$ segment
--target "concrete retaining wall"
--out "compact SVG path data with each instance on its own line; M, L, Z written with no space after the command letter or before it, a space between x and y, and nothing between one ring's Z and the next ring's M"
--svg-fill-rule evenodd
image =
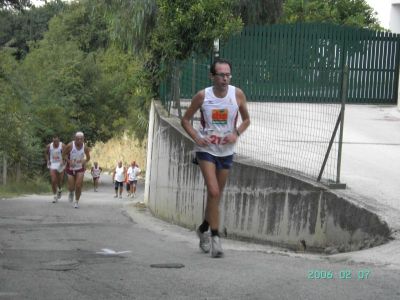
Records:
M348 251L366 248L384 243L389 235L389 228L377 215L360 206L351 199L344 199L325 187L303 178L289 175L258 162L252 161L236 155L233 168L228 180L221 203L221 232L226 234L229 238L247 239L258 242L271 243L297 249L301 240L305 241L308 249L322 250L326 248L341 251ZM157 217L182 226L193 229L202 222L206 199L206 188L199 168L191 162L193 155L193 142L184 132L177 117L169 117L158 102L153 102L151 117L152 122L149 133L149 150L145 198L148 207Z

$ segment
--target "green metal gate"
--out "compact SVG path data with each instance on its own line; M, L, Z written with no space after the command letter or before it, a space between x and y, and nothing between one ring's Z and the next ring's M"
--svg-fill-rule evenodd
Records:
M400 35L386 32L381 32L323 23L312 24L292 24L246 27L241 34L233 36L221 47L219 56L232 61L233 84L242 88L246 94L249 101L274 102L295 102L328 103L340 102L343 71L345 65L349 65L348 103L373 104L396 104L398 95L400 46ZM208 81L206 67L212 59L210 57L201 59L185 61L183 65L180 92L182 98L191 98L194 92L202 88ZM205 67L193 69L194 65Z

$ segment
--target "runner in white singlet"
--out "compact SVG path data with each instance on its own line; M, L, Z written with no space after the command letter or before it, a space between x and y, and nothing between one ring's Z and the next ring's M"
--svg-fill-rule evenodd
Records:
M98 162L94 162L94 166L91 169L91 173L93 180L94 193L98 191L98 184L101 172L102 172L102 168L100 166L99 168Z
M207 187L207 201L204 221L196 231L200 241L199 245L203 252L211 252L211 257L219 257L224 256L219 235L219 204L228 175L233 162L234 146L238 138L247 128L251 124L247 108L246 98L242 90L233 86L229 85L231 77L231 65L229 61L218 59L210 66L210 76L214 85L200 91L194 96L190 105L182 119L181 124L185 130L195 142L196 157L194 161L199 164L202 173ZM195 130L190 121L199 109L201 113L201 127L199 131ZM242 123L236 128L238 111L242 119ZM209 228L211 232L211 239L208 232Z
M130 182L130 193L131 197L135 197L136 196L136 192L138 176L141 172L140 168L139 167L136 163L136 161L133 161L128 169L127 173L129 184Z
M54 136L52 142L46 146L45 154L45 158L47 163L47 167L49 168L51 179L51 183L53 194L53 203L55 203L61 198L62 192L62 187L64 175L64 165L62 159L62 152L65 147L65 145L60 141L58 136Z
M115 192L115 196L113 197L117 198L119 194L119 198L122 198L123 184L124 183L126 178L125 179L126 173L126 169L123 165L122 161L119 161L118 164L114 170L112 177L114 185Z
M70 142L65 148L63 152L63 161L67 161L66 171L68 178L69 200L72 203L75 195L75 201L73 206L77 208L79 207L78 203L81 195L84 176L86 164L90 159L90 148L84 144L84 134L81 132L77 132L74 141Z
M231 143L227 142L227 136L235 132L238 115L238 107L236 99L236 89L234 86L228 85L227 94L222 98L218 98L213 91L213 87L209 87L204 90L204 100L200 109L201 115L201 127L198 134L200 138L205 138L209 139L210 143L206 145L195 145L195 152L206 152L219 157L233 155L235 143Z

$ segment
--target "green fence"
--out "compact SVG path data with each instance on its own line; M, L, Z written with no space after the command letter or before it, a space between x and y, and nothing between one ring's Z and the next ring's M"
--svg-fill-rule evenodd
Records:
M344 103L383 104L396 104L398 93L400 46L400 35L326 24L295 24L245 28L242 33L232 37L220 49L219 56L232 61L232 85L242 88L248 100L248 107L252 125L241 137L236 149L237 153L282 169L287 172L299 174L337 187L342 186L340 179L342 142L344 118ZM180 116L189 103L195 92L210 85L208 66L212 60L212 56L200 58L196 57L180 63L161 85L160 98L171 114ZM197 114L193 121L194 127L200 126Z
M233 84L242 88L250 101L275 102L306 102L319 103L340 101L342 77L342 71L345 64L349 65L349 80L348 103L367 103L396 104L398 95L400 47L400 35L386 32L379 32L363 29L320 23L322 24L290 24L266 26L257 26L245 28L241 34L231 37L227 43L221 46L219 56L232 61ZM208 82L207 65L212 61L211 57L202 59L188 60L182 64L182 72L180 93L182 98L191 98L194 92L204 87ZM161 91L162 98L167 95ZM197 64L197 70L193 69Z

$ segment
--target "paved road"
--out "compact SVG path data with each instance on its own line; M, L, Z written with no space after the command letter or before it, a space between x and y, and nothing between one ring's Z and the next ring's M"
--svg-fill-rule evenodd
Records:
M227 255L221 259L213 259L198 250L197 241L192 231L166 223L152 217L150 213L137 204L144 192L141 184L136 199L114 199L111 184L106 179L98 193L87 191L83 193L80 209L73 209L64 196L58 204L51 204L51 195L29 196L13 199L0 199L0 299L205 299L399 299L400 268L372 263L357 262L344 255L327 257L315 254L293 253L280 249L234 241L222 240ZM102 249L131 252L114 255L101 254ZM154 268L153 264L165 264L177 267L181 264L183 268ZM307 277L327 277L331 271L334 279L311 279ZM345 277L351 273L352 279L341 279L340 274ZM358 275L369 278L358 279Z

